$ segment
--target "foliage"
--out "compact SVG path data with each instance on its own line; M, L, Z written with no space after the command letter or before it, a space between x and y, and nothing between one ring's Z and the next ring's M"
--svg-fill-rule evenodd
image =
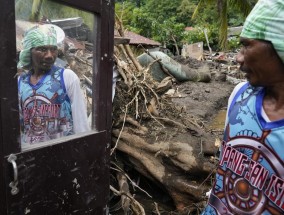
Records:
M146 0L130 0L127 2L132 3L133 3L137 6L135 7L140 7L145 4ZM116 0L116 2L122 3L126 2L123 0Z
M183 43L190 43L202 41L207 44L205 39L204 30L206 29L208 33L208 37L210 45L213 48L218 49L219 36L221 31L219 17L220 14L216 8L216 4L213 4L217 0L208 0L211 4L204 4L205 0L202 1L198 0L155 0L141 1L140 7L137 7L137 2L133 0L129 0L127 1L117 1L116 6L116 13L122 18L125 28L129 30L158 41L168 47L175 45L181 47ZM242 24L245 18L240 13L236 13L231 7L227 7L231 15L226 22L234 26ZM197 31L186 32L181 28L185 28L187 26L193 26ZM196 10L197 4L199 12L193 20L191 18ZM224 13L228 13L225 10Z
M198 2L198 0L182 0L178 8L177 9L177 21L180 22L184 23L187 26L193 26L195 23L195 21L191 19L192 16Z
M202 16L196 16L193 20L194 29L197 29L198 34L197 35L200 35L196 38L195 39L194 34L196 35L196 33L189 31L191 32L186 32L189 37L188 43L193 43L202 41L205 47L207 47L207 43L204 32L206 29L210 47L214 49L219 49L218 44L218 31L219 27L218 22L215 21L218 20L218 13L214 6L215 5L209 4L201 8L200 9L200 14L202 14ZM193 33L193 37L191 34Z
M179 55L179 48L177 47L181 47L184 35L183 35L185 27L186 26L182 23L177 23L175 19L175 17L168 18L170 19L163 21L160 25L158 22L157 27L157 31L156 35L158 35L153 38L159 41L160 41L164 42L162 43L168 46L174 46L176 54Z
M123 25L128 29L149 38L155 39L167 46L172 46L173 42L172 35L175 35L176 42L180 47L184 42L199 41L206 41L202 30L207 29L209 38L210 46L219 49L223 49L227 48L227 30L228 26L237 26L242 25L247 15L257 0L146 0L140 0L138 5L137 0L116 0L116 12L123 16ZM190 26L200 30L193 32L185 32L178 30L181 26Z
M151 29L152 21L152 20L148 18L146 13L143 13L141 9L137 7L136 8L134 3L133 5L133 2L128 1L126 2L116 3L115 6L115 10L116 14L122 21L124 25L125 29L132 31L150 38L151 35L149 31L148 33L148 29Z
M148 0L147 2L142 9L144 9L142 10L150 15L153 19L158 21L159 22L169 19L172 17L176 17L176 13L178 6L179 8L180 2L182 0Z
M257 1L258 0L199 0L198 4L193 15L194 18L198 13L198 10L205 5L212 4L214 4L217 8L219 18L217 19L219 24L219 45L221 49L227 49L227 35L228 25L230 22L230 17L232 14L234 18L236 18L235 14L240 14L244 16L242 17L246 17L249 13L253 6ZM229 9L233 9L233 11L231 10Z
M204 47L208 47L204 31L206 31L206 33L208 37L210 47L214 49L214 50L218 50L220 48L217 46L218 42L217 40L218 36L218 31L217 27L210 26L209 28L204 28L203 26L201 27L195 27L193 30L185 32L184 35L184 43L192 44L193 43L199 42L203 42L204 46Z
M237 36L229 38L228 39L228 49L231 50L235 50L240 48L239 37Z
M203 29L207 29L209 38L210 46L218 48L227 48L227 27L241 25L244 21L245 17L257 0L116 0L115 9L118 16L122 18L125 28L149 38L154 39L162 43L166 46L171 46L176 45L181 47L184 42L193 42L206 40L203 33ZM21 19L33 21L38 21L43 16L52 19L76 17L82 17L87 25L93 29L93 15L70 7L64 7L58 6L58 3L48 0L15 0L16 8L16 13L17 19ZM199 29L197 32L184 32L182 28L189 26ZM45 9L48 4L49 10ZM195 15L194 19L190 18Z

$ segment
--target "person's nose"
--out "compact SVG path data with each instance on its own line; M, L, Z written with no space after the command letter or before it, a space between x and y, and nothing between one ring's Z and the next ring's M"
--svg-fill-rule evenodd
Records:
M236 62L240 64L242 64L244 61L244 56L242 52L242 50L240 50L237 55L236 58Z
M54 53L49 49L48 48L45 54L45 58L53 58L54 57Z

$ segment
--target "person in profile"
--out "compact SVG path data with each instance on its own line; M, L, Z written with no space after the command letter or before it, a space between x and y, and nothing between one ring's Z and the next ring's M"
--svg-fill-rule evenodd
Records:
M208 203L201 215L215 215L220 214L259 215L284 214L284 0L259 0L246 20L240 37L241 49L236 58L242 72L244 72L248 81L237 84L228 101L227 116L219 163L216 173L215 181L212 188Z
M80 86L80 81L77 75L71 70L58 67L54 65L56 59L58 54L57 35L55 27L49 24L37 25L28 30L24 35L23 42L23 48L19 56L18 69L26 71L19 75L18 82L19 109L21 133L21 142L22 148L30 147L35 144L62 137L83 132L89 131L90 129L87 118L87 113L86 102Z

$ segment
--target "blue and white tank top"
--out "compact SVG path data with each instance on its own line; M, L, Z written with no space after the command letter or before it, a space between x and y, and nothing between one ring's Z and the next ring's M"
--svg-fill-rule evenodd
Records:
M260 87L256 88L246 84L238 92L234 98L228 113L228 122L226 125L220 158L215 180L210 196L208 204L203 213L205 215L218 214L222 215L229 214L255 215L260 214L264 215L277 214L284 214L284 119L271 122L265 120L261 114L264 95L264 88Z
M63 70L65 69L53 66L51 70L43 76L39 82L35 85L30 84L31 71L23 75L19 79L18 85L21 132L21 140L22 146L26 146L30 144L33 144L73 134L73 124L70 100L66 92L63 76Z

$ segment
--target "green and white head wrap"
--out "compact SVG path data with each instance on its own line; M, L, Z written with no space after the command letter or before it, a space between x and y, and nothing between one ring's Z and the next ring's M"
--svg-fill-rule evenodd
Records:
M284 63L284 0L259 0L247 18L244 25L242 32L240 36L251 39L260 39L270 41L273 45L275 49L279 56Z
M52 45L57 46L57 36L56 31L54 27L50 25L36 25L30 29L25 33L24 38L22 42L23 44L23 49L20 53L19 57L19 61L17 67L19 68L26 69L30 69L31 65L31 49L36 47L48 45Z

